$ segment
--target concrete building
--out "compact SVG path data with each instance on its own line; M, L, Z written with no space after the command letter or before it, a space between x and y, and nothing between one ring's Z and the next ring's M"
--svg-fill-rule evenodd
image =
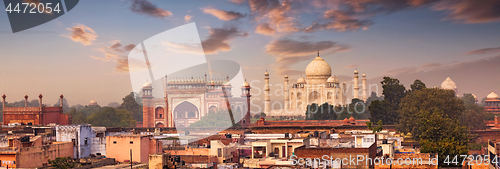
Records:
M251 159L258 158L273 157L276 158L289 158L293 153L295 149L296 148L302 146L304 140L300 139L271 139L267 140L262 140L251 142L252 150ZM272 154L272 156L269 155Z
M90 124L82 124L78 125L72 125L60 126L56 126L56 140L62 142L73 142L74 144L74 157L77 158L82 158L89 157L92 152L92 146L95 135Z
M162 152L162 147L160 142L156 139L154 139L152 135L117 135L115 136L106 136L106 156L109 158L115 158L118 162L123 162L127 160L131 160L130 154L132 150L132 161L134 162L147 163L150 154L156 154Z
M95 136L92 138L91 149L91 154L98 155L106 155L106 127L92 127L92 132L93 132L92 136Z
M18 138L9 138L9 147L4 147L0 148L0 167L21 168L33 168L48 167L48 160L53 160L59 157L68 157L73 158L73 142L53 142L50 144L42 145L42 138L38 136L33 137L26 136Z
M5 107L6 101L6 95L2 96L3 100L2 104L3 108L3 125L13 124L30 125L44 125L55 124L66 125L71 124L72 121L71 114L63 114L63 95L60 95L60 107L45 107L42 102L43 97L40 93L39 98L39 107L28 107L28 96L26 95L24 96L25 100L25 107Z

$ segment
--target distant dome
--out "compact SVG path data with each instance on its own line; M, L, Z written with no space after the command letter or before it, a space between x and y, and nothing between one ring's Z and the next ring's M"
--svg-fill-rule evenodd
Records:
M309 78L313 78L317 77L326 79L327 78L331 76L331 69L330 65L326 62L318 55L314 60L310 62L306 68L306 77Z
M329 77L327 81L329 83L334 83L335 82L335 78L331 77Z
M448 77L447 78L443 83L442 81L441 88L444 89L449 89L453 90L457 88L456 84Z
M265 75L268 76L269 74L266 69Z
M496 93L492 92L491 93L487 95L487 99L498 99L499 97Z
M350 124L351 123L354 123L355 121L355 119L352 115L349 119Z
M250 87L249 83L248 83L245 81L242 85L242 87Z
M343 121L343 123L349 123L349 119L345 118Z
M89 104L89 105L93 106L91 105L97 105L97 102L93 99L92 99Z
M143 85L143 88L151 87L151 84L150 83L146 81Z
M473 94L472 95L474 98L475 99L477 100L477 96Z
M358 71L359 70L355 69L354 73L358 73Z
M228 81L223 85L227 86L231 86L231 85L230 81Z
M297 84L305 84L306 83L304 78L302 77L301 77L297 80Z

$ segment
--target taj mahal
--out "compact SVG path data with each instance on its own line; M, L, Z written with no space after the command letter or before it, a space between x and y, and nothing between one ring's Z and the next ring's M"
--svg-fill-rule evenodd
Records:
M348 98L348 88L344 80L341 84L337 77L332 75L332 69L330 65L320 57L318 52L317 57L308 64L305 71L306 78L301 77L294 83L289 84L289 79L287 75L284 76L284 103L281 105L285 105L280 109L275 109L271 110L271 106L270 93L271 91L269 83L270 75L266 70L265 75L265 81L264 92L265 96L264 103L264 113L269 116L304 116L307 106L314 103L320 105L324 103L328 103L331 105L342 106L350 103L350 98L355 99L359 99L365 101L367 100L367 94L366 75L362 74L362 84L361 99L359 91L358 71L357 68L354 72L353 96Z

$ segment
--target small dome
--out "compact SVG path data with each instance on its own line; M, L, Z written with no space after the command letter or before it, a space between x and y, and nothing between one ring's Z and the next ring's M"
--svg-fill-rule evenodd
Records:
M150 87L151 87L151 84L149 82L146 82L143 84L143 88Z
M350 124L351 123L354 123L355 121L355 119L352 115L349 119Z
M447 78L443 83L442 81L441 88L444 89L449 89L453 90L457 88L456 84L448 77Z
M358 72L358 70L356 68L354 72L356 75Z
M327 80L328 83L334 83L335 82L335 78L331 77L330 76Z
M286 73L285 78L288 78L288 75Z
M248 83L245 81L242 85L242 87L250 87L249 83Z
M305 84L306 83L304 78L302 77L301 77L297 80L297 84Z
M325 78L325 79L331 76L331 68L329 64L325 61L318 55L315 59L308 64L306 68L306 77L316 77Z
M92 99L89 104L90 105L97 105L97 102L93 99Z
M345 118L343 121L343 123L349 123L349 119Z
M339 81L337 77L336 76L334 77L335 83L339 83Z
M499 97L496 93L492 92L491 93L487 95L487 99L498 99Z
M365 77L366 77L366 74L364 72L362 76Z
M223 85L227 86L231 86L231 85L230 81L228 81Z
M269 74L267 71L266 69L265 76L268 76Z
M472 95L474 98L475 99L477 100L477 96L473 94Z

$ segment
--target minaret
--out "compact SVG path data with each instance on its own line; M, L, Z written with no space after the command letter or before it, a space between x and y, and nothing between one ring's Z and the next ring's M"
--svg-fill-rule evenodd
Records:
M39 94L39 105L41 111L42 109L42 96L43 98L42 94Z
M243 109L244 116L242 120L241 121L241 125L244 126L248 126L250 123L250 100L251 96L250 91L250 85L246 82L246 78L245 81L242 85L241 88L241 97L246 99L246 104L245 102L246 108Z
M2 105L4 107L2 107L4 111L5 105L6 101L5 103L6 96L5 93L2 97L3 98Z
M265 76L265 88L264 86L265 93L265 103L264 114L265 112L268 116L270 113L270 96L269 79L269 74L266 69Z
M285 83L283 84L285 85L284 88L285 92L284 90L284 106L285 110L290 108L289 103L289 96L288 81L288 77L289 76L285 75L284 80Z
M60 107L63 107L63 97L64 97L61 93L60 98Z
M24 96L25 100L25 107L28 107L28 95L26 95Z
M367 90L366 79L366 75L367 74L363 73L362 78L362 100L366 102L367 98Z
M353 99L359 99L359 85L358 78L359 78L357 69L355 69L354 74L354 84L353 88L354 86L353 95Z
M153 110L151 99L153 99L152 93L152 89L153 89L150 83L148 82L146 82L143 86L142 88L143 94L142 98L143 102L143 126L141 127L154 127L153 116L154 108Z

